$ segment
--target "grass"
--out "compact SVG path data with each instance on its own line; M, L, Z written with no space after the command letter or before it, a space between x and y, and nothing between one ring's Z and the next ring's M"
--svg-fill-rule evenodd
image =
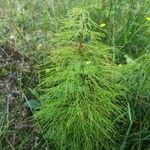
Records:
M0 57L0 88L1 92L0 97L0 149L82 149L102 149L124 150L128 149L135 150L150 150L150 139L149 135L150 131L149 108L150 91L149 86L149 54L150 22L148 18L150 17L150 4L149 0L89 0L69 0L49 1L35 0L31 1L27 0L1 0L0 11ZM6 93L2 87L4 81L8 81L8 76L15 73L16 77L11 88ZM9 94L13 94L17 91L21 92L11 101L6 101ZM27 124L27 128L21 126ZM18 125L22 128L17 129ZM81 16L80 12L84 12Z

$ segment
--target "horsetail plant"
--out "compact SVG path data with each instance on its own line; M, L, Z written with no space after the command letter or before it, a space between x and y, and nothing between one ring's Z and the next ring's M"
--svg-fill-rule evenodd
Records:
M134 149L137 147L141 149L149 149L149 144L147 144L147 141L149 141L148 136L149 138L150 120L150 116L149 118L150 110L149 108L150 104L150 75L150 63L149 65L150 59L150 54L148 53L147 53L134 60L133 60L123 68L121 81L128 90L125 94L127 98L128 103L130 106L130 115L132 118L130 116L129 120L129 125L128 129L126 133L125 139L123 143L121 148L128 149ZM125 125L124 127L123 125L123 129L126 129Z
M133 61L126 66L123 71L122 78L123 76L122 81L125 85L126 83L126 85L131 92L133 96L146 98L146 97L148 98L150 94L150 75L149 77L150 71L150 63L149 65L150 58L150 54L148 53L145 54L141 56L137 59Z
M115 82L114 72L116 71L113 65L111 55L108 47L101 43L100 40L103 35L99 31L99 26L95 22L91 20L89 11L87 10L79 8L74 8L69 13L66 19L63 20L60 30L54 35L53 44L53 49L45 61L48 68L45 68L46 72L42 82L39 86L40 94L39 98L42 104L41 109L35 113L35 118L38 122L44 133L45 137L49 139L55 145L54 149L65 150L89 150L112 149L114 135L116 135L116 125L114 121L122 112L122 108L117 101L117 96L120 96L120 85Z

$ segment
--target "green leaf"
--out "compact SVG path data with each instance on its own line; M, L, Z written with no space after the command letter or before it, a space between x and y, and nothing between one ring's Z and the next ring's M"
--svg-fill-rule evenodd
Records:
M35 100L29 100L31 101L27 101L23 104L28 107L29 107L34 110L36 110L40 108L41 107L41 103L39 101Z

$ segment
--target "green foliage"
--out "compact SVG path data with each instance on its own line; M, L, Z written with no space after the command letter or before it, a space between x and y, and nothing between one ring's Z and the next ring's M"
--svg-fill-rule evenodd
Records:
M123 82L127 85L129 90L131 90L131 93L136 96L149 97L150 93L150 67L149 63L150 59L150 54L146 54L140 57L136 60L135 61L131 60L134 61L126 67L124 71L123 69L123 78L122 82Z
M127 87L128 91L127 94L126 92L128 102L131 106L132 124L129 125L129 130L126 141L124 147L125 148L130 148L132 144L132 149L136 149L134 148L139 147L142 149L149 149L149 144L146 143L150 140L149 137L149 130L150 126L149 111L150 101L149 103L150 97L150 67L149 63L150 59L150 55L149 53L144 55L133 61L123 68L121 82ZM126 123L125 122L123 128L126 129L127 127ZM123 129L119 130L123 132Z
M125 59L124 60L124 55L127 54L131 55L134 59L145 53L149 47L149 41L150 33L146 31L148 30L147 22L149 22L145 19L150 16L150 10L149 12L150 5L150 1L148 0L143 1L141 0L113 0L107 1L109 0L104 0L100 3L99 1L99 5L94 6L95 8L92 12L94 20L98 23L104 23L107 25L103 28L105 28L107 37L103 38L103 42L108 44L114 48L113 52L116 59L115 61L118 63L124 63Z
M50 64L48 73L47 71L40 86L40 90L41 92L39 98L42 103L41 110L36 113L35 117L44 131L45 136L53 142L57 149L75 149L73 150L81 149L88 150L105 148L106 149L112 149L114 135L116 135L115 124L113 120L121 115L121 107L118 103L117 98L121 93L121 86L115 83L114 73L116 72L115 68L112 64L111 56L107 47L99 42L102 35L100 32L96 32L98 25L91 20L89 12L87 10L80 8L76 8L71 10L66 19L62 21L62 28L54 36L53 44L55 44L50 56L46 59L46 64Z
M150 0L49 0L1 0L0 7L0 45L13 38L16 50L29 56L32 62L37 66L37 71L33 65L31 75L29 72L24 74L22 68L17 65L17 70L12 68L9 64L0 68L0 91L4 96L0 96L0 149L35 149L83 149L83 143L85 149L102 149L143 150L150 150L150 120L149 116L150 112L150 95L150 81L149 77L150 73L149 60L150 36ZM5 94L1 90L6 89L1 87L4 78L12 71L19 71L17 87L12 90L19 89L22 93L20 98L13 100L9 103L5 103ZM43 140L40 130L37 129L34 121L27 124L27 130L24 120L18 121L19 118L23 119L22 114L26 114L24 108L30 109L30 117L34 111L38 111L36 116L38 121L44 132L46 138ZM126 87L126 91L122 90L123 97L116 97L120 94L121 86L114 81L120 77L117 70L121 70L121 77L120 84ZM125 119L117 124L115 120L121 117L120 112L122 101L127 104L124 105L125 112L122 114ZM23 129L16 130L14 122L18 124L23 123ZM40 82L39 89L35 89L34 94L32 90L36 85ZM33 133L29 130L30 126L34 126ZM114 128L119 125L118 133ZM8 106L13 110L8 112ZM39 111L42 102L42 109Z

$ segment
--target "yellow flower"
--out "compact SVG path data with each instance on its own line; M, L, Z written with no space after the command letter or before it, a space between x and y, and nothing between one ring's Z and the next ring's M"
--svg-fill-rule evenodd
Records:
M101 23L100 26L102 28L106 26L106 24L105 23Z
M37 47L37 48L41 49L39 48L42 48L42 44L38 44Z
M86 61L86 64L90 64L92 62L90 61Z
M119 64L118 67L122 67L122 64Z
M146 20L149 21L150 21L150 17L147 17Z
M46 71L44 72L49 73L50 71L50 69L48 68L44 70Z

